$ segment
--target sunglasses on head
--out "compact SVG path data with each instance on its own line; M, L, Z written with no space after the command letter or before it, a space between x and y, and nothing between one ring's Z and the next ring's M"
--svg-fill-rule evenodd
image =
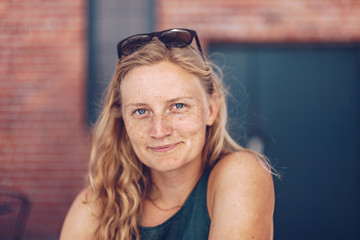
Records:
M152 41L153 38L156 37L169 48L175 47L180 48L188 46L192 43L193 38L195 37L196 42L199 52L203 58L203 53L201 48L199 39L197 35L196 31L188 29L178 28L173 28L175 29L170 29L158 32L146 33L134 35L127 38L121 41L117 45L118 56L119 60L122 56L129 56L143 46Z

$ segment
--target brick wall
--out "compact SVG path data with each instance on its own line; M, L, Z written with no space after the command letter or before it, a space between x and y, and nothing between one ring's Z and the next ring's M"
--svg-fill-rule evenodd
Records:
M1 0L0 5L0 186L7 186L16 188L22 191L30 197L32 204L31 212L25 234L25 239L57 239L65 215L75 195L83 185L87 167L89 148L89 135L85 125L86 63L86 6L87 0L49 0L45 1L37 0Z
M172 1L162 0L158 0L158 21L157 25L159 29L163 29L175 27L186 27L195 29L199 33L201 41L205 44L210 41L233 42L353 42L360 41L360 0L345 0L341 1L331 0L216 0L176 0Z

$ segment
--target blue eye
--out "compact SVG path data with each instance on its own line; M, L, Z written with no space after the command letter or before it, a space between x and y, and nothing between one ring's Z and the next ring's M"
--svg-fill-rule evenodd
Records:
M177 109L180 109L184 107L184 104L180 103L177 103L173 106Z
M135 110L135 113L139 115L142 115L146 113L146 110L144 109L139 109Z

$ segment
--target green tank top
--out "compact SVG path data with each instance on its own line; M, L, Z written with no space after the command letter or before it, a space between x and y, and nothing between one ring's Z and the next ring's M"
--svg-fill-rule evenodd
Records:
M208 238L210 227L210 219L207 208L207 189L208 179L212 168L208 168L203 174L183 205L175 214L163 223L157 226L151 227L140 227L141 240L207 240Z

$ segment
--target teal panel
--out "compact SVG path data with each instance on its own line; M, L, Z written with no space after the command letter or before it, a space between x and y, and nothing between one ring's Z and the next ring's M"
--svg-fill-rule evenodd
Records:
M247 127L248 138L254 135L258 136L265 142L265 152L274 162L283 175L283 181L276 181L275 239L356 239L360 234L358 217L360 213L360 100L359 88L360 74L360 46L335 45L331 46L253 45L234 45L218 44L210 46L210 52L221 52L224 57L216 57L215 61L221 64L228 64L226 71L227 82L231 90L235 89L233 96L241 102L248 102L247 114L244 122L242 110L230 110L231 118L237 119L235 125L242 124ZM237 94L240 82L245 87L247 93ZM247 95L247 100L242 99ZM229 108L234 108L233 103ZM238 131L238 135L244 134Z

